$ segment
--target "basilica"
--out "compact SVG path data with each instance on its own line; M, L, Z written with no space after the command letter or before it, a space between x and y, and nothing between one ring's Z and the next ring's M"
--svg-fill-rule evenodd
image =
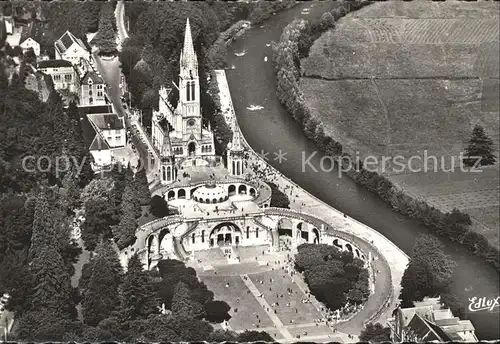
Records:
M368 261L368 255L326 223L314 217L289 209L271 207L272 190L269 184L259 178L251 166L263 163L244 142L232 110L226 118L231 126L233 133L232 141L228 143L226 164L215 152L214 135L209 125L204 126L200 105L200 85L198 71L198 63L193 44L189 19L186 24L183 50L180 55L179 100L176 110L167 100L169 92L168 88L161 88L159 95L159 111L154 112L152 124L152 141L159 163L155 165L158 181L151 190L152 194L161 195L175 214L152 221L140 227L136 233L137 240L126 256L138 251L146 269L153 268L160 259L171 258L191 261L196 253L223 250L225 256L240 259L243 248L258 247L262 250L275 252L305 243L329 243L350 251L362 260ZM220 70L214 72L219 88L222 109L233 109L225 72Z
M183 47L180 56L180 69L178 86L179 98L177 108L174 109L168 100L170 89L162 87L159 92L159 110L153 113L152 126L152 141L155 148L160 154L159 176L162 184L168 184L176 180L179 164L207 165L215 160L214 136L209 124L204 126L201 112L200 99L200 78L198 72L198 62L193 43L189 19L187 19Z

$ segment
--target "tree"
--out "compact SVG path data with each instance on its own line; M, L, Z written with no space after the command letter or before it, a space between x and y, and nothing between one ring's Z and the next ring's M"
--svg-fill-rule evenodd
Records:
M121 280L122 269L116 252L109 241L101 242L96 251L96 256L92 259L91 264L92 273L88 281L87 288L83 293L82 310L85 323L92 326L96 326L103 320L111 316L119 304L119 287Z
M32 230L32 238L29 253L29 258L33 259L39 256L41 252L45 250L49 246L55 246L57 250L61 253L66 249L69 242L70 232L67 215L67 211L58 188L47 188L40 193L37 200Z
M352 303L359 304L366 301L370 293L369 288L369 274L361 260L354 258L351 252L344 252L340 251L334 246L323 244L318 245L314 244L303 244L298 247L298 252L296 255L295 264L297 271L304 271L305 279L312 293L319 301L324 302L328 308L334 310L343 307L348 300Z
M120 208L116 205L122 200L118 200L120 193L119 189L122 185L109 178L95 179L87 185L83 191L81 197L85 212L85 220L82 226L82 238L84 241L86 249L93 250L99 241L99 237L109 238L112 237L112 226L119 223L118 216Z
M273 183L268 183L268 184L271 188L271 199L270 206L273 207L285 208L289 208L290 201L287 195L280 190L279 189L277 185Z
M134 176L134 188L140 205L144 206L149 204L151 197L151 193L149 189L149 185L146 174L145 167L142 167Z
M126 183L123 194L121 205L121 216L119 224L115 226L112 226L113 237L120 250L134 243L136 239L135 232L137 228L137 223L136 218L140 217L141 213L141 209L135 194L132 183L132 177L126 175ZM131 171L129 168L127 171Z
M206 319L207 320L214 323L220 323L231 318L228 313L231 308L226 302L222 301L207 301L204 306L205 307Z
M275 342L275 341L267 332L261 331L245 330L247 331L245 331L238 335L237 342Z
M169 215L169 211L167 202L166 201L163 197L156 195L151 198L150 207L150 213L159 218L164 217Z
M463 237L462 243L469 251L473 253L480 252L486 252L488 248L488 240L482 235L473 231L468 231Z
M99 21L99 27L98 32L92 41L92 44L97 46L99 49L99 53L105 55L112 55L117 52L116 41L116 34L114 26L115 20L114 11L111 3L107 2L102 7L100 12Z
M420 235L416 240L413 250L412 256L406 269L403 275L401 283L402 289L400 299L401 297L403 307L411 307L414 301L420 301L426 296L434 296L439 294L448 288L456 263L444 254L442 245L436 237L429 235Z
M64 336L67 331L77 327L77 325L66 319L59 317L50 310L44 309L37 309L26 313L19 317L18 321L17 338L23 341L32 341L36 342L45 341L57 342L64 341Z
M77 314L74 303L72 301L72 290L70 278L62 258L58 252L56 247L52 246L48 246L36 257L33 260L30 267L36 282L31 300L33 309L43 309L51 312L57 317L64 319L69 317L76 319Z
M335 26L335 19L331 13L327 12L325 12L321 17L320 22L321 32L323 32L331 28L334 28Z
M208 342L215 342L219 343L224 342L235 342L238 336L237 333L231 331L216 329L218 330L213 331L207 339Z
M365 328L361 333L358 340L365 342L380 342L391 341L390 335L391 331L389 327L383 327L383 325L379 323L368 323Z
M119 313L122 321L129 321L141 319L147 319L149 315L158 313L158 308L160 304L159 300L155 293L152 280L148 272L143 270L142 264L136 253L131 258L128 263L128 268L126 274L124 275L123 282L120 287L120 309Z
M204 310L203 306L199 302L192 300L190 295L189 290L184 282L180 281L176 286L174 292L172 303L172 310L173 314L177 314L181 316L192 318L202 318L204 315Z
M71 101L67 110L67 116L69 124L68 127L68 133L67 138L69 139L68 150L69 155L76 159L78 166L74 166L74 175L73 177L78 179L78 184L81 189L93 180L94 174L91 164L92 164L93 160L92 156L86 147L86 142L83 134L82 121L80 120L80 116L77 105L74 101Z
M479 166L493 165L496 161L496 157L493 153L493 142L486 134L484 130L480 125L476 125L473 130L470 141L465 153L466 159L465 157L463 161L465 165L470 167L474 165L479 157L480 159Z
M28 201L26 197L7 194L0 194L0 237L4 239L0 241L0 266L7 256L17 256L16 252L28 246L32 235L33 211L34 210L32 206L28 206ZM2 286L3 280L0 284L0 289Z

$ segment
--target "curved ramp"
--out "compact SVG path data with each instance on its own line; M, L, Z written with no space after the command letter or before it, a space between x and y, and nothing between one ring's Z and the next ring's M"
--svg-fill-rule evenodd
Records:
M178 237L173 237L174 241L174 251L178 258L182 261L186 259L189 255L185 250L183 245L182 244L182 238Z
M262 228L268 232L272 233L271 234L272 240L272 246L274 250L279 250L279 234L277 230L273 230L272 228L265 225L263 223L256 219L254 219L254 223Z

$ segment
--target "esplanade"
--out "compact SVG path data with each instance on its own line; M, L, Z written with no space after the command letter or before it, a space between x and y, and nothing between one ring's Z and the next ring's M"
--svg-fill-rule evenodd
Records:
M369 244L362 247L358 243L360 238L355 238L350 234L337 230L322 220L311 215L295 210L271 207L261 208L250 200L234 201L230 196L228 200L218 203L204 203L198 202L194 199L185 199L183 205L179 207L179 214L165 217L146 224L140 227L136 234L138 239L129 253L137 252L148 269L153 268L159 260L168 258L182 260L190 260L196 252L214 249L231 250L236 259L239 247L252 246L266 247L268 252L275 252L293 249L303 243L334 245L341 250L348 250L356 257L369 264L372 253Z

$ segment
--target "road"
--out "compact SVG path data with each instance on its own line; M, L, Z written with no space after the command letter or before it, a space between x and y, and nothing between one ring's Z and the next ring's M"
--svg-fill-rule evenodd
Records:
M120 43L123 43L124 40L129 37L127 31L124 18L125 18L125 6L123 1L118 1L115 11L116 23Z

